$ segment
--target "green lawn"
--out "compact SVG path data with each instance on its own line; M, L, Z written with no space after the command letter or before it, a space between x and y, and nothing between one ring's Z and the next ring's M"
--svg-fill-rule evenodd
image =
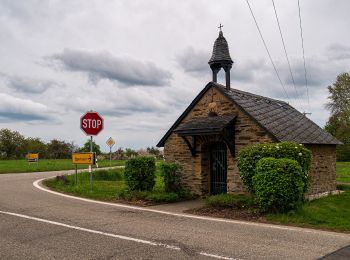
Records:
M344 193L319 199L311 202L306 202L300 209L283 214L271 214L266 216L266 218L269 222L281 224L294 225L306 227L321 228L350 232L350 186L342 185L342 189L346 190Z
M159 202L173 202L192 198L190 194L186 193L181 194L173 193L166 193L164 190L164 182L159 171L159 166L157 166L155 186L152 191L129 191L124 181L124 169L120 168L116 169L95 171L93 174L94 182L92 190L89 179L89 174L85 172L78 174L78 181L76 185L75 180L75 175L65 176L65 181L54 179L45 180L43 184L54 190L61 192L88 198L96 199L106 201L119 201L121 200L135 203L152 202L152 203Z
M350 162L337 162L337 167L336 171L337 177L337 182L345 182L350 183Z
M26 160L0 160L0 173L11 173L30 172L53 171L60 170L64 170L75 169L71 159L56 159L58 160L52 159L39 159L39 163L33 163L29 164ZM98 161L99 167L105 167L109 166L109 160ZM120 160L116 161L112 161L112 166L124 165L126 161ZM83 165L78 166L79 169L87 168L89 166Z
M45 185L57 191L62 192L89 198L105 200L109 201L115 199L117 192L123 192L126 188L125 184L123 180L123 169L115 169L106 171L105 170L93 172L93 188L91 189L89 178L89 173L86 172L78 173L77 178L78 181L75 185L75 175L66 176L66 184L62 181L54 179L50 179L43 182Z

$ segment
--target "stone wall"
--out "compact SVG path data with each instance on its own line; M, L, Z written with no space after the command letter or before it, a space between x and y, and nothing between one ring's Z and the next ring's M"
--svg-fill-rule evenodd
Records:
M223 95L214 88L210 88L187 115L179 125L194 118L202 118L208 116L208 105L212 100L216 102L219 116L226 115L237 115L235 127L235 157L233 157L229 151L227 151L228 157L227 188L228 192L241 192L245 190L240 180L237 167L235 162L235 158L240 149L248 145L259 143L267 143L273 141L272 137L261 128L254 121ZM192 157L191 153L182 138L172 133L167 140L164 147L164 152L165 160L169 162L176 162L182 165L184 172L183 184L193 192L200 195L207 194L209 190L210 171L209 166L209 154L208 145L215 141L221 141L215 137L210 140L198 140L196 148L198 152L196 156Z
M309 174L309 186L308 195L315 194L332 191L336 190L336 145L305 145L305 147L311 150L312 154L312 159L311 168Z

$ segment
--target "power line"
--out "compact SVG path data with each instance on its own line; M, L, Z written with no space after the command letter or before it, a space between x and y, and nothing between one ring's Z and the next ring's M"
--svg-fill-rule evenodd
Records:
M276 20L278 25L279 31L283 46L286 59L288 64L289 70L291 77L294 88L296 94L296 98L300 98L296 87L294 78L293 73L291 67L291 66L287 52L285 43L281 28L278 17L276 7L274 1L275 0L272 0L272 2L275 14Z
M258 31L262 41L266 50L273 67L280 83L287 97L287 98L289 102L289 96L284 86L274 63L272 59L271 55L269 51L266 43L264 39L261 31L258 25L258 24L248 0L246 0L248 6L250 10L251 14L253 18Z
M303 60L304 68L305 86L306 87L308 102L308 107L310 108L309 96L308 89L307 73L306 68L305 54L304 43L303 33L301 17L301 13L300 4L299 0L298 0L298 4L299 18L300 31L302 47Z

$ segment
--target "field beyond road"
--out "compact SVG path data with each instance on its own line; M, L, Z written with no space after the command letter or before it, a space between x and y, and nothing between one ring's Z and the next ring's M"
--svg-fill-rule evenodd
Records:
M346 183L350 183L350 162L337 162L336 174L336 178L337 182Z
M65 170L70 170L76 168L72 163L72 159L42 159L37 163L29 163L25 159L21 160L0 160L0 173L12 173L35 172L52 171ZM101 167L106 167L110 166L109 160L103 160L98 162L99 169ZM125 164L125 160L112 160L112 166L120 166ZM79 165L77 169L83 169L89 167L86 165Z
M29 164L26 160L0 160L0 173L11 173L34 172L68 170L75 169L71 159L43 159L39 160L39 163L33 163ZM337 167L336 171L337 177L337 182L344 183L350 183L350 162L337 162ZM125 165L126 160L112 160L112 166L118 166ZM98 161L99 168L109 166L109 160ZM87 165L80 165L77 169L82 169L87 168Z

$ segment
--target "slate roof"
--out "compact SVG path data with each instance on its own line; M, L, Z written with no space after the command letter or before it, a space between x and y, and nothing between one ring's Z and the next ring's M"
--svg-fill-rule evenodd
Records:
M214 43L212 56L208 63L211 64L218 62L224 62L232 64L233 62L230 56L228 44L226 40L223 36L223 34L221 30L219 33L219 37L216 39Z
M226 90L223 86L214 83L219 90L236 103L256 121L279 141L291 141L303 144L342 144L341 142L320 127L286 102L261 96L235 89Z
M226 90L225 86L211 81L197 96L158 143L157 146L160 147L164 146L166 140L182 121L182 120L191 110L206 92L209 88L213 87L217 89L236 105L259 125L264 129L277 141L291 141L304 144L342 144L341 142L324 130L286 102L261 96L235 89Z
M175 129L174 132L181 136L188 135L201 135L219 133L236 118L236 115L229 115L227 116L211 116L203 118L196 118L184 123Z

